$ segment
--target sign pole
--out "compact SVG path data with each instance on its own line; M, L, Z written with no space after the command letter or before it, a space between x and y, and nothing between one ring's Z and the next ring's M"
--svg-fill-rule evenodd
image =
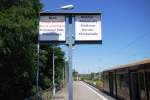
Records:
M37 62L36 75L36 100L38 100L39 90L39 47L40 49L39 41L39 35L38 37L37 50Z
M54 44L53 46L53 98L55 95L55 55L54 48Z
M74 41L72 35L72 17L70 14L69 19L69 29L68 34L69 32L68 36L67 41L69 51L68 55L69 61L69 65L68 72L69 70L68 81L68 100L73 100L73 84L72 71L72 47L74 43L73 44Z
M73 100L73 86L72 67L72 48L74 44L97 44L102 43L101 34L101 22L100 13L54 13L56 12L52 13L42 12L44 13L40 13L39 32L39 37L40 37L38 41L45 43L66 43L66 44L68 47L68 59L69 63L68 70L68 85L68 100ZM75 35L73 38L72 29L73 25L72 24L72 19L75 19ZM37 92L38 90L39 66L39 61L38 61L37 68ZM66 27L66 22L68 22L68 33L66 37L65 39L65 37ZM39 42L38 44L38 60L39 60ZM66 21L66 16L68 17L68 21ZM53 74L54 75L54 72L53 70ZM55 84L52 85L55 86ZM55 77L53 76L53 78ZM54 61L54 58L53 59Z

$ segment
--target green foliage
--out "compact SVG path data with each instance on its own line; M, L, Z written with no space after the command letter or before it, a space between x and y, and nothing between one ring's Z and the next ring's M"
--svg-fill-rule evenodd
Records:
M53 72L53 62L52 64L53 58L53 49L54 47L55 63L55 79L56 87L59 88L62 83L61 82L63 78L63 70L65 66L64 56L64 52L61 51L61 48L55 46L51 46L43 45L42 47L41 45L40 56L40 85L42 89L45 89L49 87L52 88L52 82L53 78L52 80Z
M74 69L73 72L73 80L75 80L76 81L79 73Z
M75 77L79 74L78 73L74 68L73 72L73 76Z
M34 81L33 81L35 77L35 65L36 51L36 47L34 43L33 45L33 39L36 35L37 33L38 17L38 13L41 7L39 1L37 0L1 0L0 7L0 58L0 99L5 100L13 100L11 99L17 100L21 100L26 97L30 96L32 93L32 89Z
M22 100L26 98L35 94L35 78L36 59L37 61L36 45L34 40L37 36L38 32L38 22L39 12L42 6L39 1L40 0L1 0L0 3L0 100ZM39 81L40 89L43 89L52 88L52 55L53 51L52 46L46 45L40 47L40 66ZM61 85L63 69L65 65L64 56L64 52L62 52L60 48L54 46L54 50L57 57L55 60L55 78L56 86L59 87Z

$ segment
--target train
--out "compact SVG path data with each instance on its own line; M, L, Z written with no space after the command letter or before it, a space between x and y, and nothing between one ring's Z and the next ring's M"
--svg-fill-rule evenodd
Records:
M102 90L118 100L150 100L150 59L146 59L132 63L124 65L121 65L117 67L106 70L105 69L102 73L102 77L103 83Z

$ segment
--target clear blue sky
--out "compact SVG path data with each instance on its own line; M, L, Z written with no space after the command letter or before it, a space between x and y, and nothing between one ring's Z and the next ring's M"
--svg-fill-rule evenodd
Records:
M102 13L102 37L103 43L99 45L78 45L74 47L73 54L73 68L74 68L81 73L96 72L97 72L101 69L105 69L119 65L125 64L140 60L147 58L150 58L150 0L41 0L44 5L43 11L44 10L48 10L60 7L61 6L69 4L73 4L76 8L71 12L93 12L98 11ZM66 53L67 55L67 47L63 46L62 48Z

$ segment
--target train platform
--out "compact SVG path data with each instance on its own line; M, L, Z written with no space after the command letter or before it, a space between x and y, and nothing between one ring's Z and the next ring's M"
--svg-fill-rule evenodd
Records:
M74 81L73 84L73 100L115 100L115 99L105 94L92 86L84 82L80 81ZM67 89L66 87L56 93L56 96L52 99L55 100L68 100Z

